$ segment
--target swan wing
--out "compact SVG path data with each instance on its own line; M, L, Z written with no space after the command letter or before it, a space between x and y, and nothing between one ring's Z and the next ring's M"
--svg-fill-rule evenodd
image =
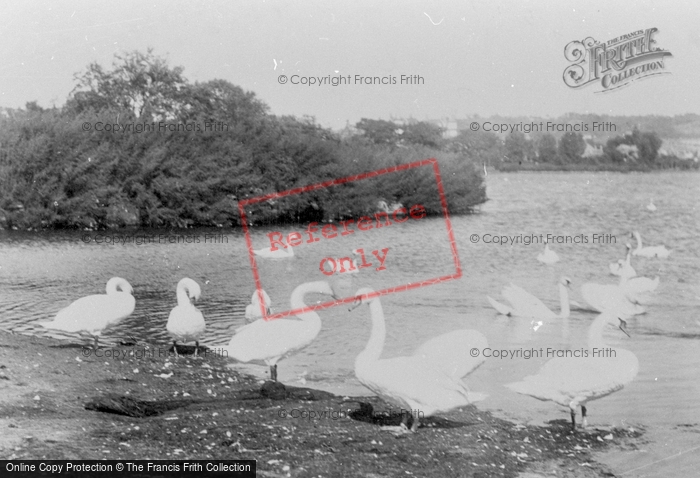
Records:
M616 285L603 285L591 283L586 283L581 286L581 292L584 299L592 308L600 312L609 311L627 316L637 315L646 312L643 308L638 305L631 303L626 297L622 288Z
M260 319L237 329L227 348L228 356L242 362L248 362L254 360L278 359L307 346L315 339L320 330L303 321L288 319L282 319L268 320Z
M536 297L515 284L511 284L503 289L502 294L511 304L514 311L513 315L531 318L548 319L553 319L558 316Z
M623 282L620 286L628 300L636 304L646 304L652 302L652 296L659 284L659 278L657 277L653 280L643 277L639 277Z
M131 294L120 292L109 294L100 294L87 296L77 300L57 313L53 321L39 323L46 328L62 330L69 332L77 332L84 331L95 334L99 333L108 327L117 323L132 314L135 308L135 299Z
M469 404L469 392L461 382L443 373L431 364L426 362L421 357L403 357L374 361L365 367L356 367L356 375L363 384L389 402L403 407L418 408L425 416L429 416L439 411L445 411Z
M588 355L577 357L556 358L547 362L536 375L526 377L521 381L505 385L512 390L542 400L548 400L567 406L574 399L583 402L605 396L622 388L633 380L638 372L639 365L636 356L629 351L618 349L606 349L613 350L615 357L592 357L592 349L582 350Z
M464 329L446 333L431 339L424 343L415 351L414 356L430 363L447 375L458 379L464 377L474 370L485 361L482 351L489 345L484 335L475 330ZM477 348L480 352L476 358L471 355L471 350Z
M641 293L654 292L657 288L660 283L658 275L654 280L644 277L637 277L627 280L622 286L626 293L636 294Z
M633 253L633 255L651 258L655 257L664 258L668 257L670 255L671 251L665 248L665 246L656 246L652 247L647 247L640 249L636 249Z
M514 310L511 308L507 306L496 301L489 296L487 296L487 298L492 307L500 314L509 316L513 314Z

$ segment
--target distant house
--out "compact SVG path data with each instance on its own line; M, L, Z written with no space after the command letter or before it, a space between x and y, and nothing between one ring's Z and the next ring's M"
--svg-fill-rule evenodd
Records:
M686 150L684 151L680 151L673 149L665 149L663 148L658 151L658 156L665 158L675 158L685 160L692 160L695 162L699 162L699 155L698 151L690 151Z
M586 147L582 155L583 158L593 158L602 156L604 154L603 147L588 141L586 141Z
M631 161L636 162L639 157L639 152L637 147L638 146L634 145L621 144L617 146L616 150L621 153L624 162Z
M443 129L443 138L447 139L456 137L459 133L458 128L457 121L453 119L446 118L442 120L437 124Z
M338 132L338 134L342 140L348 139L354 136L362 134L358 129L350 124L349 121L346 121L346 126Z

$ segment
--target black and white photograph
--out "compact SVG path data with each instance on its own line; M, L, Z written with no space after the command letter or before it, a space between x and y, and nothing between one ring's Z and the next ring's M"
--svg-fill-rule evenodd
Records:
M422 0L369 2L254 0L137 1L35 0L0 4L0 475L11 477L68 477L461 478L700 477L700 25L700 4L689 1Z

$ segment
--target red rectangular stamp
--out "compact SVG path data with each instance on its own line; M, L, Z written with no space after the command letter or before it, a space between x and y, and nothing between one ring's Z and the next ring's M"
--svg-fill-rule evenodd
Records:
M261 270L265 270L266 285L275 281L281 289L293 288L305 279L351 281L365 279L381 283L375 292L376 296L405 291L460 278L462 272L437 159L428 159L242 200L238 204L256 289L259 299L265 297ZM305 225L291 225L272 230L268 227L260 231L252 228L260 211L273 210L282 203L287 207L302 204L301 195L310 195L303 204L310 204L315 210L323 209L318 204L343 188L344 195L363 205L329 212L325 219L313 220ZM365 191L407 181L414 180L416 193L403 198L407 205L382 201L368 206ZM261 317L270 320L347 303L354 301L354 289L344 298L271 314L264 299L258 301ZM445 273L426 277L424 270L434 269L435 261L450 268ZM443 217L441 224L433 222L418 228L420 221L437 221L428 215ZM419 231L419 236L411 237L411 231ZM441 236L445 239L442 243L436 238ZM433 255L425 256L428 248ZM366 212L357 215L358 209Z

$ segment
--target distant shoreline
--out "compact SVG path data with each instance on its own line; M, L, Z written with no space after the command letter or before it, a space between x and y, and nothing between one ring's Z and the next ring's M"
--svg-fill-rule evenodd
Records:
M679 167L671 168L653 168L642 165L631 165L625 164L621 165L611 164L568 164L564 165L550 164L541 164L525 163L521 164L509 163L504 163L494 167L495 170L501 172L546 172L550 171L559 172L595 172L599 171L628 173L629 172L640 172L651 173L671 171L699 171L700 165L696 163L694 167L683 168Z

